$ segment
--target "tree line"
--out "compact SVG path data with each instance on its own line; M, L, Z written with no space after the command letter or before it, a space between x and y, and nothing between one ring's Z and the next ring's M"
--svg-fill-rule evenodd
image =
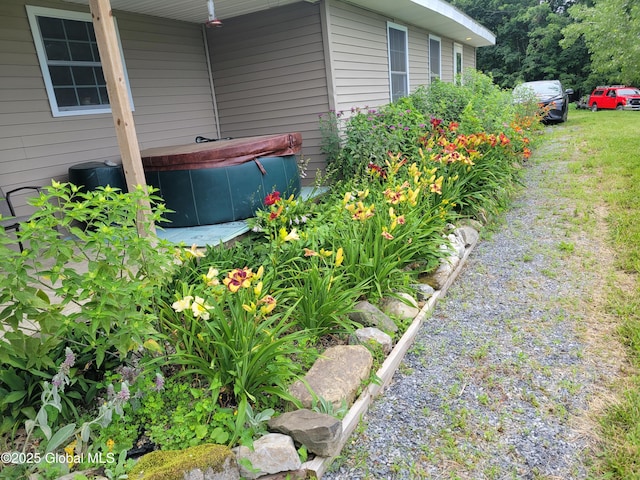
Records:
M520 82L547 79L559 79L566 88L573 88L578 96L590 93L597 84L623 84L640 86L640 2L636 0L450 0L451 4L483 25L496 35L496 45L477 49L477 69L492 75L495 82L505 88L511 88Z

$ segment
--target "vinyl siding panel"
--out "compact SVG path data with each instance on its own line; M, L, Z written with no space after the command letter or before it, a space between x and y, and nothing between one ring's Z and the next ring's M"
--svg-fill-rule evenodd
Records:
M429 84L429 65L428 61L429 57L429 40L428 33L410 26L409 31L409 64L410 72L409 76L410 82L410 91L413 92L420 86Z
M390 102L387 39L387 21L397 23L395 19L376 14L336 0L328 0L332 35L330 44L334 81L336 93L336 110L348 112L354 107L379 106ZM420 86L429 84L429 32L413 25L398 23L408 28L409 83L410 91L414 91ZM441 72L443 81L453 81L453 40L440 36L441 40ZM465 46L464 56L465 66L475 62L475 49Z
M441 80L447 82L452 82L454 78L453 77L453 73L454 69L453 64L453 41L445 37L441 37L441 69L442 67L441 75L442 73Z
M50 183L52 178L65 180L69 166L88 161L119 160L119 151L111 114L52 117L25 9L26 4L66 10L88 11L76 5L54 0L1 0L0 5L0 184L4 189L33 184L45 185ZM202 33L199 25L115 12L135 108L134 117L141 148L192 142L196 135L213 136L216 129Z
M386 24L386 20L383 16L372 13L341 2L329 1L329 21L331 25L332 36L331 41L332 61L337 111L349 111L356 106L368 106L373 107L383 105L390 101Z
M474 69L476 68L476 50L474 47L467 45L463 45L463 71L469 68Z
M222 137L238 137L299 131L303 137L303 157L309 160L309 173L324 168L324 156L320 150L320 138L318 116L329 110L326 74L319 5L303 2L296 4L226 20L223 28L207 30L214 76L215 90Z

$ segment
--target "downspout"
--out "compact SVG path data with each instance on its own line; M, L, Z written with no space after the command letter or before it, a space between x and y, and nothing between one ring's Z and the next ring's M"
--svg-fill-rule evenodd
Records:
M208 40L206 30L206 26L202 24L202 30L208 73L213 105L214 115L216 126L216 138L221 138L220 122L214 83L210 54L208 44Z

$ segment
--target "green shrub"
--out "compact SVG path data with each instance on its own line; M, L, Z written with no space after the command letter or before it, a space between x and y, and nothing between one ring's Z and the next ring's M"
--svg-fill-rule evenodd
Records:
M18 237L27 247L21 254L11 248L13 242L0 230L0 264L4 271L0 278L0 317L4 339L11 347L0 349L0 359L3 373L0 377L0 410L5 418L4 429L34 415L41 392L41 379L51 379L66 347L71 346L83 368L82 374L72 375L75 379L68 392L68 403L60 414L67 420L77 415L73 404L91 403L96 393L96 383L106 370L121 362L132 352L144 347L156 349L156 293L174 269L173 248L150 233L153 222L160 221L164 208L157 198L138 189L129 194L108 187L84 194L74 185L55 182L31 203L38 208L29 221L21 226Z
M369 163L383 165L387 158L389 152L394 153L402 152L408 155L417 153L419 138L423 133L429 119L413 105L414 96L409 96L377 109L354 109L348 119L343 119L342 113L329 115L335 115L338 121L334 122L343 129L340 153L328 158L328 173L335 179L349 179L362 177L365 173Z

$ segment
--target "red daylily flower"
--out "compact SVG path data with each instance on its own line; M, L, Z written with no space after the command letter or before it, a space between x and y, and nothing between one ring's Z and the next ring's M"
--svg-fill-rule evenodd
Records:
M281 200L280 193L279 191L274 191L266 196L264 200L264 205L269 206L273 205L276 203Z

